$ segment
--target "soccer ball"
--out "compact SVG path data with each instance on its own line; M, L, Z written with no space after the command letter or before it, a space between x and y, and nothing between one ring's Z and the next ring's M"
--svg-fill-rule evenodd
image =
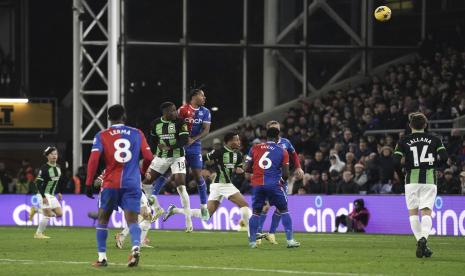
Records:
M376 19L377 20L383 22L390 20L391 16L392 13L390 8L386 6L380 6L376 8L374 12L374 16Z

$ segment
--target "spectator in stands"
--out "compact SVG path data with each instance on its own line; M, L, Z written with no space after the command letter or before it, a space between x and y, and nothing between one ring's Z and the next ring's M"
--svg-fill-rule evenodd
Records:
M392 156L392 148L388 146L384 146L381 150L381 155L378 159L378 162L380 173L381 190L379 192L384 194L386 193L390 193L392 189L392 183L394 176L394 162Z
M357 159L360 160L362 159L363 160L367 157L369 156L372 151L368 148L366 141L362 139L360 139L360 142L359 142L357 151L355 153Z
M345 156L346 164L346 169L349 170L353 171L356 163L356 161L354 153L350 152L347 152Z
M311 177L309 181L307 182L305 186L307 193L312 194L321 194L323 190L323 188L321 180L321 176L318 170L313 170L310 175Z
M356 163L354 167L355 173L354 178L354 182L358 185L358 189L361 194L366 194L367 192L367 185L368 177L365 171L364 165L360 163Z
M12 181L11 177L7 174L5 166L6 165L2 162L0 162L0 193L10 193L10 184Z
M437 184L441 184L438 188L438 193L443 194L460 194L461 192L461 185L460 181L457 177L453 175L453 171L451 169L448 169L444 170L444 177L443 181L440 181L443 183L439 183Z
M351 171L345 171L344 170L342 179L338 184L336 193L339 194L353 194L358 193L358 188L357 184L353 181L353 176Z
M336 194L337 190L338 184L340 181L340 175L338 171L334 170L330 171L330 178L324 191L326 195Z
M336 216L335 227L336 228L334 232L338 232L340 224L347 226L347 232L365 232L365 228L367 227L369 221L370 215L368 209L364 205L364 199L358 199L354 201L354 208L352 212L348 216L344 215Z
M304 189L305 191L305 193L307 193L307 189L306 187L311 178L311 175L307 173L305 174L304 175L302 181L298 181L292 182L291 193L292 194L298 194L300 189Z
M461 189L461 193L459 194L464 195L465 195L465 171L462 171L460 174Z
M87 174L87 166L79 166L78 169L77 174L73 177L76 184L79 183L81 187L75 186L75 193L78 194L84 194L86 189L85 184L85 182ZM76 179L77 178L79 179Z
M328 170L330 166L329 162L325 160L324 159L323 153L320 151L316 151L315 154L314 159L310 161L309 165L305 167L305 171L308 172L315 170L319 171L320 173L328 171Z
M344 170L345 164L345 163L341 161L337 153L333 152L330 156L329 158L331 166L330 165L329 171L333 171L334 170L340 173Z
M17 175L17 178L20 178L20 176L25 177L28 182L33 182L35 179L34 175L34 171L31 165L29 160L25 159L21 161L21 167ZM23 174L25 175L22 175Z
M29 193L30 187L30 183L27 178L25 172L20 172L16 181L15 190L17 194L25 194Z

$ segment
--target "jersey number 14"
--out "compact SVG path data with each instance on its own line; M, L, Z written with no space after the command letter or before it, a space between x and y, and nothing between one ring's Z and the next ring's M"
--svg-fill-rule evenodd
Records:
M419 167L420 165L420 163L429 163L429 165L433 165L435 160L432 153L429 153L426 159L427 148L428 150L428 145L424 145L422 148L422 150L419 158L418 152L418 148L416 146L410 147L411 152L412 150L413 155L414 165L415 167Z

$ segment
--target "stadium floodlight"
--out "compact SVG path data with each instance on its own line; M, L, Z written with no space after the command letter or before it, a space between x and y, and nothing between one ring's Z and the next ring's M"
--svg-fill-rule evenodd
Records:
M211 110L215 112L219 110L219 108L215 106L210 108L212 109Z
M0 98L0 103L28 103L29 101L29 99L25 98Z

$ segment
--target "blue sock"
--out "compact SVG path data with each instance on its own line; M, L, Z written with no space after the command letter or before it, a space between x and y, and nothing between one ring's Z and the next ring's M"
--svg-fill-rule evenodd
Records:
M203 204L207 204L207 189L205 181L203 177L200 177L200 180L198 184L198 188L200 199L200 203Z
M154 187L152 193L154 195L158 195L161 189L162 189L166 182L166 178L162 175L158 177L154 184Z
M129 231L131 236L132 246L140 246L141 232L141 231L140 227L138 223L134 223L129 225Z
M281 220L281 214L276 210L273 214L271 224L269 233L273 234L276 233L276 230L279 225L279 224Z
M96 235L98 251L99 252L101 253L106 252L106 242L108 234L107 224L97 224L96 231Z
M281 214L282 221L285 231L287 241L288 240L292 240L293 238L292 224L292 220L290 214L287 212Z
M263 211L259 217L259 223L257 231L257 233L262 233L263 229L263 226L267 216L267 213L263 213Z
M250 232L249 242L256 242L256 236L259 224L260 217L258 215L254 214L253 214L249 220L249 234Z

